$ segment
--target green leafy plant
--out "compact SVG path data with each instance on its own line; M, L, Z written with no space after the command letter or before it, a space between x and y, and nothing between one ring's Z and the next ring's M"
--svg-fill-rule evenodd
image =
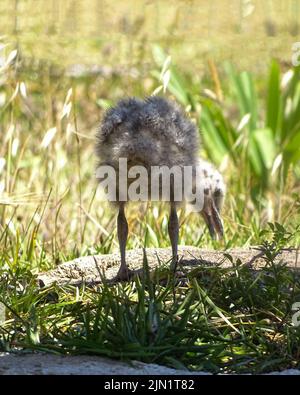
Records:
M170 73L170 79L167 88L181 104L190 109L192 116L197 118L200 131L207 154L215 163L220 165L226 157L231 161L232 168L243 169L244 189L250 186L249 194L256 197L261 190L263 194L275 187L280 188L280 183L286 184L289 169L299 165L300 153L300 68L295 67L282 75L278 62L273 61L270 66L268 80L260 95L251 73L244 71L238 73L231 64L225 63L222 79L227 78L229 89L223 100L218 99L217 92L209 91L210 95L205 94L195 91L192 81L189 81L180 74L175 66L169 65ZM166 57L161 47L155 47L153 53L158 66L163 67ZM214 82L219 80L219 75L213 75ZM161 77L157 71L154 75L157 79ZM235 116L229 115L234 110Z

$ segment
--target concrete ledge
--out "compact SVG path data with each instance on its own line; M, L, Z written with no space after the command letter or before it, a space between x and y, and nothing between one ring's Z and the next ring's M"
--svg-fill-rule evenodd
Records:
M177 370L154 364L148 364L134 361L129 364L115 360L101 357L91 356L66 356L38 353L27 353L22 355L18 354L0 353L0 375L188 375L195 374L185 370ZM211 373L205 373L199 372L195 375L206 375Z
M61 264L55 269L39 274L38 278L42 286L48 286L55 282L61 285L66 284L70 284L77 285L83 282L101 282L101 275L110 281L116 276L120 263L120 258L118 253L113 254L99 255L81 257L65 263ZM178 251L180 263L184 269L189 270L198 266L212 266L219 265L222 267L232 267L231 263L224 255L224 251L220 251L201 249L189 246L180 246ZM251 248L236 248L225 252L233 257L234 260L240 259L245 264L251 263L253 268L258 269L265 264L258 250L253 247ZM160 262L165 263L171 261L171 248L150 248L146 250L147 258L150 269L153 269L158 266ZM143 263L143 249L127 250L127 262L130 267L138 273L142 271ZM286 263L288 267L300 269L300 261L299 250L285 250L276 259L277 262L282 261Z
M211 373L205 372L192 372L185 370L178 370L154 364L148 364L134 361L129 364L107 358L92 356L64 356L40 353L11 354L7 353L0 353L0 375L132 375L198 375L211 375ZM300 375L300 370L292 369L288 369L280 372L273 372L267 374L269 375Z

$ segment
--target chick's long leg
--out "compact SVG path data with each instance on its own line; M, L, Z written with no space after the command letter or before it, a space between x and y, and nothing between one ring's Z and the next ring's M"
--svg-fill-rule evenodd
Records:
M173 203L171 203L170 215L169 220L168 227L168 231L171 243L172 249L172 256L171 269L175 271L178 258L178 248L179 228L179 223L176 209L176 205Z
M117 231L119 243L121 259L121 264L117 275L117 279L124 280L128 279L130 276L131 272L128 267L126 263L126 245L128 234L128 224L126 219L125 212L124 204L120 205L119 210L117 221Z

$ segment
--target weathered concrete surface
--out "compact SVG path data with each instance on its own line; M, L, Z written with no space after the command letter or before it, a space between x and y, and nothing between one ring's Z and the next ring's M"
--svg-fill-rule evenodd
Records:
M38 278L41 284L46 286L56 282L59 284L79 284L83 282L101 282L101 275L108 280L112 280L116 276L120 262L120 257L118 253L111 254L90 256L81 257L71 261L61 264L55 269L39 274ZM185 270L189 270L198 266L213 265L219 265L223 267L229 267L233 264L224 256L224 251L207 250L189 246L180 246L178 251L180 263ZM225 252L231 255L235 262L238 258L245 264L251 264L254 268L258 268L265 264L260 255L258 250L253 247L251 248L236 248ZM150 269L153 269L161 263L165 263L171 261L171 248L150 248L146 250L147 258ZM143 249L127 250L127 263L136 273L141 272L143 265ZM278 261L283 260L290 268L300 268L300 257L299 250L284 251L275 259Z
M300 370L292 369L288 369L280 372L272 372L267 375L300 375Z
M0 353L0 375L131 375L211 375L211 373L205 372L191 372L184 370L177 370L154 364L149 364L133 361L130 365L126 363L101 357L91 356L64 356L39 353L14 354ZM300 375L300 370L292 369L288 369L281 372L274 372L268 374L270 375Z
M30 375L186 375L195 374L188 371L182 370L177 370L154 364L147 364L139 362L132 362L130 365L126 363L106 358L90 356L64 356L38 353L21 355L4 353L0 353L0 375L17 375L21 374ZM200 372L196 375L210 374Z

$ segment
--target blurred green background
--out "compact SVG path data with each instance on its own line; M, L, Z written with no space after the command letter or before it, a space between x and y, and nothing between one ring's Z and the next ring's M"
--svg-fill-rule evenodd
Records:
M99 201L94 173L95 166L94 143L95 129L105 109L119 99L131 95L142 97L158 93L175 99L184 107L198 127L202 138L201 154L213 162L223 173L229 187L224 212L226 239L223 243L212 243L198 215L180 211L181 228L180 243L201 246L228 247L260 243L260 230L269 222L278 221L292 231L299 222L300 136L300 91L299 68L292 65L292 59L298 60L297 50L291 47L300 40L300 2L296 0L252 1L248 0L220 1L123 1L71 0L2 0L0 4L0 137L0 236L2 250L9 256L14 254L21 237L25 261L38 266L43 262L49 265L79 254L110 251L116 248L115 229L115 213L109 205ZM144 204L129 210L131 235L128 246L168 246L167 211L161 206Z
M291 46L299 35L300 5L298 0L276 0L254 1L245 0L181 1L137 1L69 0L2 0L0 7L0 21L2 33L17 41L25 56L42 59L47 59L62 65L70 65L78 63L118 66L146 66L152 63L152 44L159 44L168 50L177 65L186 70L197 74L205 69L205 61L212 56L216 61L229 60L246 69L265 69L270 58L274 57L289 62L291 57Z

